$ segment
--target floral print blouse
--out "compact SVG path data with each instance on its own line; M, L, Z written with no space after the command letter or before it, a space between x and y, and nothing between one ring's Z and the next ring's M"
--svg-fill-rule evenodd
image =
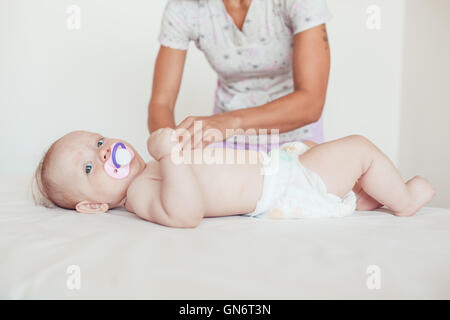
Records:
M327 22L333 17L328 8L325 0L252 0L241 30L235 25L222 0L168 0L162 17L159 41L161 45L180 50L188 50L190 40L203 52L211 67L216 71L218 78L213 113L219 113L244 108L259 106L286 95L294 91L292 61L294 34ZM318 142L323 142L322 119L317 122L279 135L280 142L308 139ZM250 137L250 143L255 143L257 135Z

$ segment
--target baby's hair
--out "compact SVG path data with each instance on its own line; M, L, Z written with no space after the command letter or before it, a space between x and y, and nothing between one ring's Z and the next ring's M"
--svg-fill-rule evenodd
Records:
M46 171L53 145L46 151L45 151L34 173L31 186L33 199L36 205L41 205L45 207L50 208L56 207L56 204L52 201L48 195L45 179L43 179L43 175Z
M32 178L31 188L33 199L36 205L41 205L48 208L52 208L59 207L67 209L74 209L76 202L74 198L69 195L55 183L49 179L48 171L52 155L55 149L56 141L50 147L47 151L45 151L38 165Z

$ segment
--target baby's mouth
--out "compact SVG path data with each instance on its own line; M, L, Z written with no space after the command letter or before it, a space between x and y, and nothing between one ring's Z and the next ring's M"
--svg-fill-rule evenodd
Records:
M115 179L121 179L126 178L129 174L130 168L130 164L134 157L134 153L131 148L127 148L123 143L117 142L111 146L111 155L104 165L104 169L108 175Z

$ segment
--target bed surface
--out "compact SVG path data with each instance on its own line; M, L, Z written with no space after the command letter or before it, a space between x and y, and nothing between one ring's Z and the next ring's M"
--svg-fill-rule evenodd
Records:
M450 209L424 208L416 216L409 218L397 218L380 210L376 212L358 212L349 217L338 219L300 220L262 220L240 216L205 219L197 229L173 229L146 222L123 210L114 210L105 214L91 215L58 209L48 209L34 205L28 192L28 176L2 176L0 190L0 299L45 299L49 298L72 299L124 298L129 299L406 299L450 299ZM66 269L73 264L80 267L81 289L71 291L66 284L70 276ZM381 288L369 290L366 283L371 275L366 272L370 265L379 266Z

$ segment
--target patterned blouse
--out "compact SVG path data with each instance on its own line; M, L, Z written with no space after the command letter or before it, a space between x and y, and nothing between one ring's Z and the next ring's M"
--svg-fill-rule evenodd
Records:
M238 109L259 106L294 92L292 60L294 34L328 22L333 16L329 11L325 0L252 0L241 31L235 24L222 0L168 0L162 17L159 41L161 45L180 50L188 50L190 40L194 41L196 47L202 51L210 65L216 71L218 78L213 113L220 113ZM280 142L308 139L318 142L323 142L322 117L319 121L279 135ZM257 135L246 136L251 145L256 143ZM232 137L228 142L237 140Z

